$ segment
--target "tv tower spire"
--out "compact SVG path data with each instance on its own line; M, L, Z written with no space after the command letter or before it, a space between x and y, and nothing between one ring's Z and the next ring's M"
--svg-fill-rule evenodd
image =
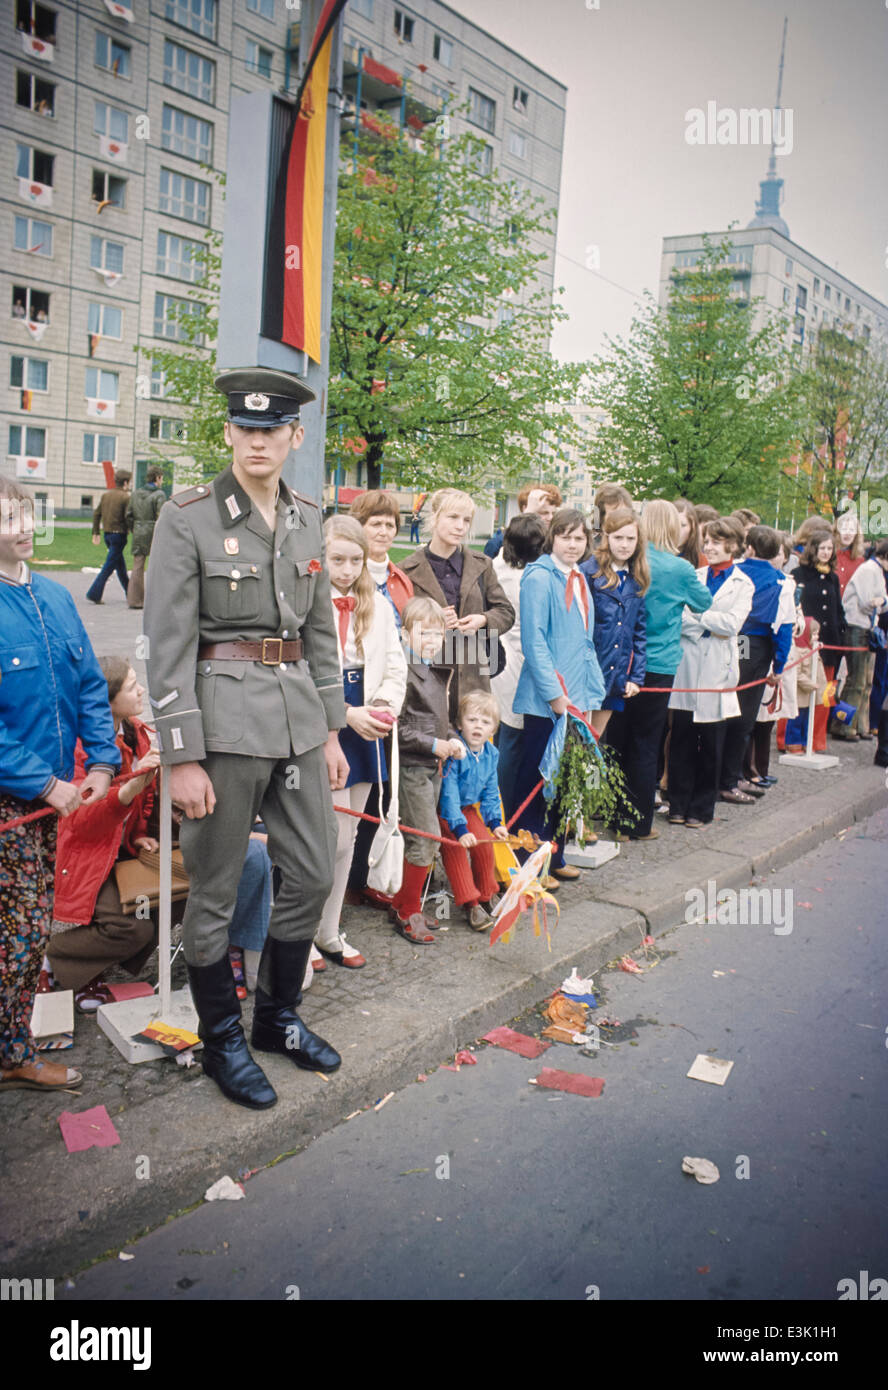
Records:
M781 110L781 102L788 17L784 17L783 29L778 72L777 93L772 122L772 136L771 149L766 177L760 183L760 195L756 205L756 215L748 225L749 228L770 226L789 239L789 230L779 211L783 190L783 179L777 176L776 155L776 143L778 114Z

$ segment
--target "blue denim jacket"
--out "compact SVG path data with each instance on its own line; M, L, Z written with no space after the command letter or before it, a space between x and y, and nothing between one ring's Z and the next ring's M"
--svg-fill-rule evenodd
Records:
M521 639L524 661L513 704L516 713L551 717L550 701L564 694L557 676L563 677L570 701L581 711L600 708L606 691L594 644L594 615L590 598L589 630L585 629L579 602L574 602L568 612L565 599L566 577L546 553L525 568L520 585L520 615Z
M54 777L70 781L74 771L74 749L79 736L87 753L87 770L100 765L113 772L120 768L121 758L116 741L106 682L71 596L61 585L41 575L28 572L28 583L20 584L0 577L0 791L24 800L33 800L50 790Z

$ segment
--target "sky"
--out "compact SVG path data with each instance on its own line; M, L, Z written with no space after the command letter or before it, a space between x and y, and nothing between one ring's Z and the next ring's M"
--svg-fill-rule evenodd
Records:
M888 0L598 0L598 10L579 0L449 0L457 10L568 86L555 279L570 320L556 328L552 349L562 360L585 359L607 350L606 337L626 336L641 292L657 294L662 237L725 229L735 220L742 229L754 215L759 183L766 173L769 150L760 146L688 145L686 112L715 100L720 108L774 107L783 16L789 19L781 105L792 110L792 151L777 158L777 172L785 181L782 211L791 239L884 302L888 302ZM586 269L588 249L598 247L599 272Z

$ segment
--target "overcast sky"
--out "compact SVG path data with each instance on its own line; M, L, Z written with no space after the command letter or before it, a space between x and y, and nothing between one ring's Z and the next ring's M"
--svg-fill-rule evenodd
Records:
M568 86L556 273L570 321L558 328L553 345L560 358L586 358L605 348L605 335L626 334L634 311L633 296L606 283L613 280L635 294L648 289L657 294L662 237L725 228L735 219L741 228L751 219L770 151L756 146L687 145L685 112L715 99L720 107L773 107L783 18L789 16L782 105L793 110L793 150L776 161L785 183L782 211L792 239L884 302L888 302L888 13L885 0L599 0L600 9L586 9L586 0L450 0L454 7ZM587 246L599 246L600 275L585 269Z

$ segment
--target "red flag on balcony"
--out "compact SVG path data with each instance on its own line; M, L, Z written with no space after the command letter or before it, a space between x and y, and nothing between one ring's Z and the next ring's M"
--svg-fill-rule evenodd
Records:
M321 356L321 286L326 128L332 29L347 0L326 0L310 45L276 181L268 230L262 328L264 335L306 352L317 363Z
M25 411L32 411L32 393L30 389L23 389L21 392L21 409Z

